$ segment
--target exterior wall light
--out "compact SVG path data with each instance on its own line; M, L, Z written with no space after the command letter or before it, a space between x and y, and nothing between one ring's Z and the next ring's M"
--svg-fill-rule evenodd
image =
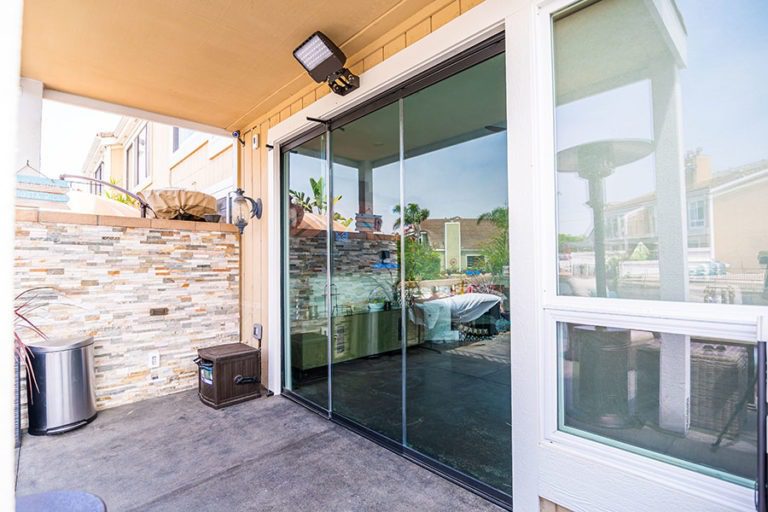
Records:
M327 82L333 92L343 96L359 87L359 77L353 74L345 67L346 55L330 39L321 32L317 31L293 51L293 55L317 83Z
M234 197L232 201L233 209L233 213L235 217L233 224L238 228L241 235L243 234L245 228L248 224L248 219L255 217L260 220L262 213L262 202L260 198L255 200L252 198L244 195L244 190L238 187L234 193Z

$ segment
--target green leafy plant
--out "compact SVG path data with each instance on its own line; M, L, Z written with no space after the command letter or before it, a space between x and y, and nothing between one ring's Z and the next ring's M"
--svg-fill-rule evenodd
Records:
M315 179L311 177L309 179L312 197L303 192L289 189L289 195L293 200L294 204L301 206L305 211L322 215L327 212L327 201L325 198L325 187L324 178ZM334 212L333 220L340 223L345 226L349 226L354 219L345 217L338 212ZM334 207L342 198L342 195L334 196L333 203Z
M486 271L496 275L502 274L503 268L509 264L508 214L508 206L496 208L479 216L477 220L478 225L482 222L489 222L496 227L498 232L483 246L482 251L484 258L484 264Z
M569 252L572 245L581 243L585 241L586 237L582 235L575 235L564 233L560 233L558 236L558 240L559 252L562 253Z
M295 204L303 208L305 211L312 212L312 205L311 198L303 192L293 190L289 190L290 197L294 199L294 204Z
M352 218L348 218L343 216L337 212L334 212L334 221L338 222L346 227L347 227L351 224L353 220Z
M412 227L414 232L418 235L421 231L421 223L428 219L430 212L428 209L420 208L418 204L414 203L410 203L405 207L405 211L402 216L405 227ZM401 220L400 214L401 210L400 205L395 205L392 210L398 217L393 224L393 230L398 230L400 226Z
M633 261L645 261L650 260L651 252L643 242L639 242L634 249L630 255L629 259Z
M411 238L405 238L405 277L407 281L417 281L435 279L441 277L441 257L439 253L431 248L428 244L425 244Z
M137 201L133 198L123 193L117 192L115 191L105 190L105 196L107 198L130 206L137 207ZM121 186L120 182L112 177L108 180L111 184Z

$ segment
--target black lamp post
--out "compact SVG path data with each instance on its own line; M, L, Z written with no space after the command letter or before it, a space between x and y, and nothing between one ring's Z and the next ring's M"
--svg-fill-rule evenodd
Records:
M605 201L603 180L612 174L616 168L634 162L651 154L654 148L652 141L641 139L616 139L590 142L562 150L557 155L559 172L574 172L587 181L589 186L589 197L588 204L592 210L595 265L596 297L607 297L606 280L605 241L604 231L605 227L604 212Z
M254 200L253 198L244 195L244 190L238 187L234 193L234 197L232 201L234 225L238 228L241 235L243 234L245 228L248 224L248 219L255 217L260 220L262 213L262 202L260 198Z

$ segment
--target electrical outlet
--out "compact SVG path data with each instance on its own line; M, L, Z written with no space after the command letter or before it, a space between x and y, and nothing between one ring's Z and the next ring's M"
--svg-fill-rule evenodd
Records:
M253 337L258 340L262 340L262 333L263 329L261 324L254 324L253 327Z
M253 149L257 149L259 146L259 134L256 134L252 136L252 147Z
M148 366L151 368L158 368L160 365L160 355L159 351L151 351L148 355Z

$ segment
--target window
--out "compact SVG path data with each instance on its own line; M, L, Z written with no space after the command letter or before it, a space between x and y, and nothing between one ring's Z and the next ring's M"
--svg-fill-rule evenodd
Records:
M137 155L137 167L136 171L137 179L137 183L141 183L149 177L148 153L147 148L147 138L148 126L145 126L139 133L136 139Z
M482 255L467 255L467 268L475 270L476 269L480 269L484 268L485 264L485 257Z
M132 180L132 170L134 169L136 160L135 145L132 141L127 147L126 152L126 187L130 189L136 184Z
M103 185L99 183L95 183L91 182L91 194L101 195L102 193ZM97 168L94 172L93 178L99 180L103 180L103 162L100 162Z
M757 452L756 411L753 405L756 391L755 355L754 344L729 340L571 323L558 323L560 381L560 430L616 446L748 485L755 477L755 461Z
M553 25L556 138L557 225L559 238L584 240L569 247L571 258L582 262L580 274L560 273L561 295L706 302L710 286L726 288L733 295L735 304L768 305L768 283L765 279L766 266L758 259L768 248L768 155L762 134L768 133L768 112L762 91L768 76L764 63L768 50L764 27L755 21L768 16L768 8L763 0L746 0L742 2L678 0L671 16L656 13L657 8L636 0L604 0L581 4L556 17ZM625 214L625 230L614 222L617 213Z
M174 152L178 150L184 142L186 140L196 133L195 131L184 128L177 127L173 127L172 140L172 149Z
M147 180L150 175L150 171L148 153L148 125L145 125L128 146L126 150L126 182L129 188L134 188Z
M767 74L745 71L761 67L768 43L757 17L768 17L768 4L758 0L740 2L676 0L676 9L661 14L657 3L634 0L603 0L581 3L554 16L552 28L555 100L555 188L549 192L555 205L560 258L557 295L546 296L544 318L551 335L544 344L557 361L557 392L550 391L550 404L557 403L557 421L550 420L551 438L576 442L574 435L751 488L754 482L757 442L754 403L756 378L754 334L744 334L737 319L753 308L730 305L768 305L768 284L760 255L768 253L768 206L758 198L768 193L768 154L757 133L768 133L768 116L754 114L765 109L764 98L756 93ZM720 322L717 328L701 327L707 321Z
M217 199L216 204L217 212L221 217L220 222L228 222L228 209L229 195L224 196Z
M705 227L705 200L695 200L688 203L688 226L692 229Z

